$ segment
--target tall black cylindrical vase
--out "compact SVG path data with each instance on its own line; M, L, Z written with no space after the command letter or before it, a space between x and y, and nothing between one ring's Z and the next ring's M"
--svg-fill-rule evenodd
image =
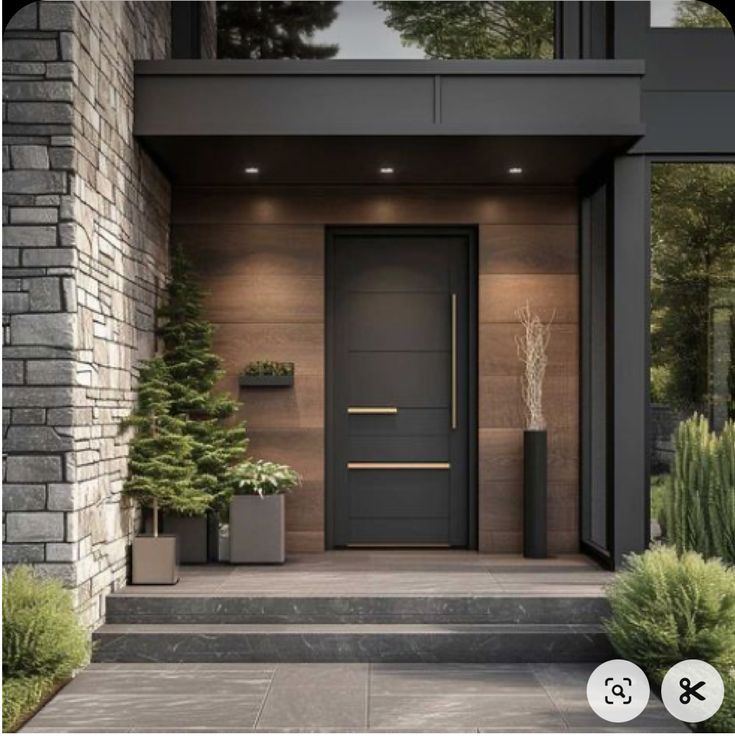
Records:
M547 432L543 430L525 430L524 435L524 534L523 553L526 558L547 558Z

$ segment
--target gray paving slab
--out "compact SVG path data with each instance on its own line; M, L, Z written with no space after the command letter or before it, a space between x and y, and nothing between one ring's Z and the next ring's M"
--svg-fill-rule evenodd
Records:
M282 664L277 669L257 724L259 729L288 729L346 731L359 731L367 728L368 682L369 665L365 664L320 664L316 665L296 664Z
M314 664L209 664L96 664L89 667L52 699L22 731L31 732L120 732L205 731L209 732L362 731L451 731L630 732L686 732L686 727L668 715L659 701L653 696L645 713L628 725L610 725L597 718L587 706L585 695L586 680L595 665L583 664Z

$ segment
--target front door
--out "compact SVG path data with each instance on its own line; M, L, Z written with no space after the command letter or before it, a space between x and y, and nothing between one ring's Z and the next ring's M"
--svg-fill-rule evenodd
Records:
M331 538L333 546L468 546L470 493L469 458L469 264L473 232L467 228L373 229L331 229L328 247L328 335L329 357L328 384L328 453Z

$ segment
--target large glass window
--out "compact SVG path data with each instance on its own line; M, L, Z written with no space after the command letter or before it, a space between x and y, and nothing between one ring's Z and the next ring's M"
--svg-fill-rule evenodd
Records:
M668 478L674 458L673 434L678 424L696 412L706 416L713 430L720 431L726 420L735 418L735 163L659 163L652 166L651 277L651 489L654 538L665 515L661 513L668 490Z
M651 0L650 7L650 26L656 27L703 28L730 28L730 24L722 13L707 2L696 0Z
M552 58L554 54L554 3L533 1L486 2L481 0L437 2L347 0L343 2L218 2L218 57L225 58L271 59L466 59Z

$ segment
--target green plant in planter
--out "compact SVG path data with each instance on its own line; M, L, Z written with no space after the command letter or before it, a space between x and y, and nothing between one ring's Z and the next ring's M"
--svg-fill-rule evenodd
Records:
M244 495L258 495L262 497L281 494L285 493L301 484L301 480L297 472L287 465L261 460L249 460L235 467L233 474L236 481L237 494Z
M141 370L138 391L138 404L135 412L122 425L135 428L136 432L130 446L129 476L124 485L123 492L153 509L153 520L154 536L158 536L158 509L167 510L185 515L200 515L205 512L211 503L211 495L196 486L196 465L192 457L192 442L186 431L186 421L171 414L171 379L163 358L157 357L144 363Z
M294 374L294 363L290 362L281 362L266 360L260 360L249 363L244 370L244 374L248 376L290 376Z
M213 325L203 318L203 294L196 281L193 267L180 247L172 252L171 277L168 287L166 303L160 312L162 324L158 332L164 343L163 358L171 378L170 393L172 414L183 419L185 433L191 441L191 455L196 468L193 484L202 493L210 497L211 508L224 511L235 489L231 472L234 465L245 457L248 442L244 423L227 423L240 405L229 395L216 391L216 385L224 375L221 358L213 351Z

